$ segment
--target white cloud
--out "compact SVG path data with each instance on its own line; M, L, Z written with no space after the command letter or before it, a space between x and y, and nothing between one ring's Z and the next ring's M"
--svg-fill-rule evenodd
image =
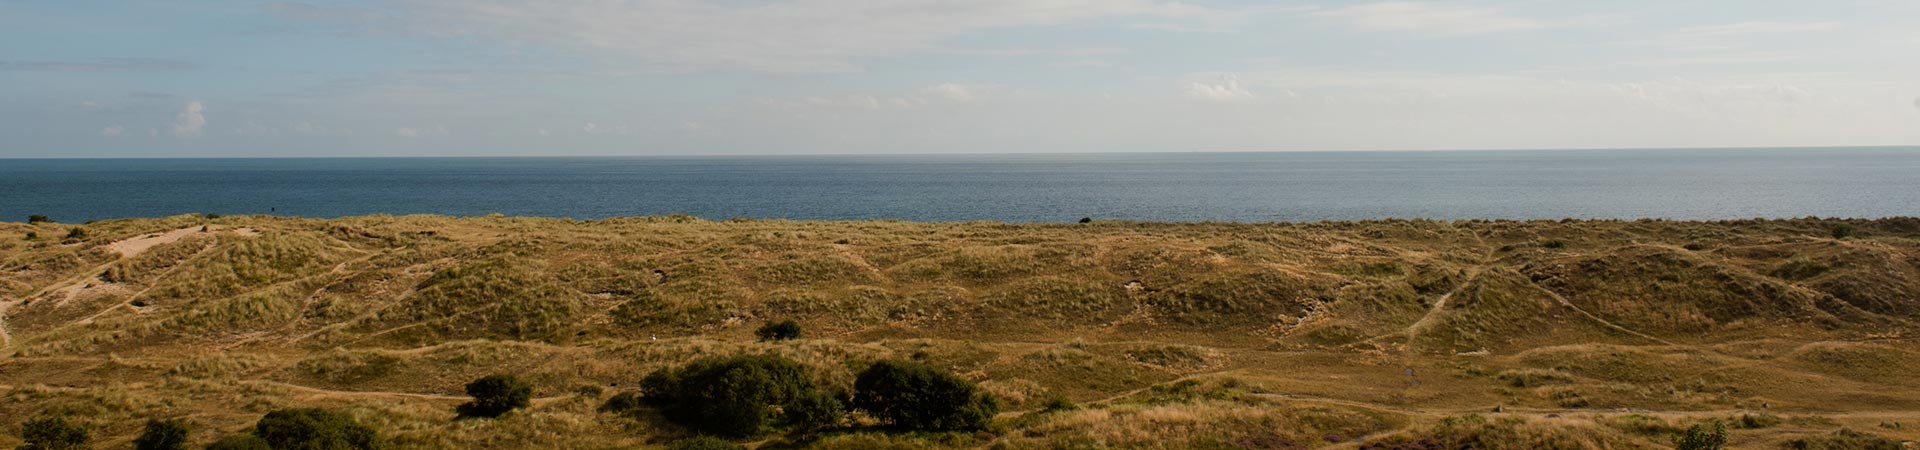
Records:
M944 83L928 88L928 92L955 102L969 102L975 100L975 94L966 86L955 83Z
M204 104L200 101L191 101L186 104L176 116L172 129L174 136L182 138L191 138L200 136L207 122L204 113Z
M1254 98L1254 94L1241 85L1237 75L1228 74L1220 76L1217 82L1196 81L1188 83L1185 89L1185 94L1190 98L1201 100L1227 102L1246 100Z
M394 132L396 135L407 138L438 137L449 136L451 132L444 126L436 126L429 128L414 128L408 127L396 128Z
M100 130L99 135L107 137L117 137L121 136L126 132L125 128L119 125L111 125Z
M831 109L848 109L877 111L915 109L929 106L979 102L988 98L999 86L947 82L908 92L880 93L864 93L833 96L809 96L796 101L786 100L769 100L767 104L777 106L804 106Z
M1481 34L1541 29L1556 25L1554 22L1511 15L1500 9L1465 6L1453 6L1422 2L1405 1L1373 3L1314 13L1315 16L1345 21L1360 30L1387 32L1409 32L1441 36Z
M1676 34L1697 37L1710 37L1761 34L1797 33L1834 30L1842 26L1837 22L1799 22L1777 21L1753 21L1745 22L1689 28Z
M1241 14L1183 3L1148 0L788 0L765 2L712 2L677 0L606 0L587 2L538 2L519 0L392 0L404 12L398 16L407 30L441 36L477 35L523 43L556 44L600 49L661 66L684 69L738 69L781 73L858 72L861 59L936 50L943 39L972 31L1027 26L1045 26L1101 19L1123 19L1210 28L1244 18Z

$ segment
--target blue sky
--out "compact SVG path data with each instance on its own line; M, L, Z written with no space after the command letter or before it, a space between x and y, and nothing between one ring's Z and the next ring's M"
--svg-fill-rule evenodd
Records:
M1422 1L884 0L355 0L331 2L0 0L0 157L341 156L380 155L572 155L1331 150L1886 145L1920 145L1920 1L1907 0Z

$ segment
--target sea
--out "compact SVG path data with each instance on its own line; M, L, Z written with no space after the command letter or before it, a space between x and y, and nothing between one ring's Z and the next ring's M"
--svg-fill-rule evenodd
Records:
M1920 147L1855 148L1221 153L1001 154L840 156L178 159L0 159L0 221L24 221L28 215L45 215L62 222L198 213L330 217L375 214L405 214L545 216L582 219L679 214L715 219L756 218L823 220L894 219L917 221L1067 222L1081 220L1284 222L1396 218L1463 219L1655 218L1700 219L1920 216Z

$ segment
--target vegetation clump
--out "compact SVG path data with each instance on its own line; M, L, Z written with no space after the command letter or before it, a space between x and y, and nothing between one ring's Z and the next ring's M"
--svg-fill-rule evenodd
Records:
M825 425L808 421L838 418L837 412L821 411L832 406L819 398L819 389L799 363L773 354L700 359L678 369L663 369L648 375L642 382L645 398L648 402L661 407L667 418L700 432L729 437L744 437L756 434L775 422L775 407L787 412L784 417L788 423L803 427Z
M90 438L89 432L84 428L61 417L51 416L32 420L23 424L21 436L26 443L17 450L63 450L87 448Z
M784 320L777 322L771 322L757 329L755 333L762 341L777 341L797 339L802 336L801 328L798 323L792 320Z
M1673 439L1673 443L1677 450L1720 450L1724 448L1727 442L1727 431L1724 423L1716 420L1707 423L1697 424L1677 434Z
M186 423L177 419L175 420L149 420L145 425L142 432L133 442L136 450L186 450L190 430Z
M27 223L31 224L46 223L51 223L53 222L48 216L44 215L39 215L29 215Z
M256 423L254 434L271 448L277 450L373 450L382 448L381 440L374 430L339 412L316 408L301 408L274 411L267 414Z
M974 384L950 373L924 364L898 360L886 360L876 363L860 373L855 382L853 406L885 422L906 429L924 431L954 431L983 429L1000 408L996 401L978 390Z
M476 380L466 385L465 390L475 400L459 405L456 409L460 417L471 417L494 418L505 414L515 409L525 408L531 404L532 390L531 386L511 375L493 374Z

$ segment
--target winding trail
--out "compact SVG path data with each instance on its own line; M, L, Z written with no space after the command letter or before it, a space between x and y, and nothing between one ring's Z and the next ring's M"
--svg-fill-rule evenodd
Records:
M192 226L164 232L148 233L106 244L103 246L118 253L120 257L81 271L70 277L50 284L25 296L15 299L0 299L0 352L11 351L15 342L6 326L6 315L13 306L29 299L38 298L52 292L65 290L70 291L65 299L69 300L79 295L79 291L87 288L88 280L97 278L114 265L131 259L157 246L173 243L195 234L229 232L245 237L259 236L259 232L251 227L231 228L209 226Z

